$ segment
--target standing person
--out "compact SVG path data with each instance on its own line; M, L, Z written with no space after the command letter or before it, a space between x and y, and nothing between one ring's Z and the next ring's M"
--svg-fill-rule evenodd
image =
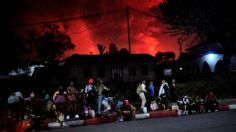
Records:
M177 99L176 88L176 80L173 78L171 81L171 83L169 87L170 89L170 99L171 103L177 103Z
M145 93L147 93L146 88L146 84L145 86L146 81L144 79L141 84L138 85L136 93L137 92L138 93L141 100L141 106L140 110L142 111L146 103L146 100Z
M157 104L154 98L155 96L155 88L153 82L154 81L150 81L149 86L148 85L150 99L149 102L150 110L155 111L153 110L157 110L158 106L157 108Z
M161 100L161 104L162 104L164 110L168 109L167 108L168 102L169 91L169 87L165 80L163 78L162 83L159 90L159 96Z
M149 92L150 100L153 101L154 100L155 92L155 88L153 84L153 81L150 81L148 88L149 88Z
M102 101L104 97L104 90L110 91L109 90L105 85L104 85L102 80L99 80L96 91L98 92L98 113L100 116L101 112L101 107Z
M92 110L95 110L95 106L96 102L95 101L96 97L95 93L96 95L96 86L93 84L94 82L92 78L90 79L89 79L88 83L90 84L86 85L85 89L85 93L87 98L88 106L90 106Z
M76 95L78 92L75 86L75 85L74 81L70 81L69 86L67 88L67 97L69 104L68 110L70 114L74 116L75 118L79 118L78 111L77 102Z

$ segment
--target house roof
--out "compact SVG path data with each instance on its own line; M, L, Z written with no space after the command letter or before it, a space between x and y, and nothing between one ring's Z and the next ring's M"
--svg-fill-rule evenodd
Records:
M216 53L222 53L222 45L219 43L201 43L186 49L186 51L187 51L192 54L199 54L199 55L211 52Z
M99 64L97 63L104 64L125 63L141 63L145 62L154 63L156 62L156 58L148 54L135 54L115 55L81 55L75 54L70 57L69 57L64 61L68 64Z

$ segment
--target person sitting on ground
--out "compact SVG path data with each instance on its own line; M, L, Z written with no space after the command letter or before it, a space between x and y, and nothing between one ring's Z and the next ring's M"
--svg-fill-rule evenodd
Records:
M106 97L102 100L102 104L105 106L105 110L103 112L105 113L111 110L111 105L110 105L113 100L113 97Z
M206 97L206 110L211 111L213 112L217 110L218 106L218 103L217 98L213 92L211 91Z
M193 100L189 95L185 95L183 98L183 111L185 115L192 114L193 110Z
M196 113L203 113L205 110L205 102L200 96L196 95L195 98L195 102L194 100L195 104L195 107Z
M123 105L120 112L118 112L118 116L120 120L118 121L124 121L135 120L136 108L132 105L130 104L128 99L124 99L126 100L123 100Z

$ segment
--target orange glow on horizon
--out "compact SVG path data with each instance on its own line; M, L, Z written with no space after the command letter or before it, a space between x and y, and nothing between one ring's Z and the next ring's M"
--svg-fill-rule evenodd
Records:
M102 0L86 1L75 0L59 2L55 0L37 0L33 1L29 0L26 0L29 6L22 11L15 19L24 23L30 23L68 18L81 16L90 14L112 10L117 9L124 9L117 13L116 13L99 16L91 18L64 22L59 24L64 24L68 25L67 33L71 36L72 41L76 46L74 50L66 52L66 56L74 54L98 54L97 44L101 44L106 46L107 51L111 42L117 45L118 49L124 48L128 48L126 15L125 12L125 7L128 5L133 8L146 12L148 12L150 8L159 4L163 0L122 0L106 1ZM164 25L157 19L144 16L136 12L131 10L130 13L131 53L147 53L154 56L158 51L166 52L164 51L172 51L176 53L176 56L178 56L178 45L175 38L163 33L166 30Z

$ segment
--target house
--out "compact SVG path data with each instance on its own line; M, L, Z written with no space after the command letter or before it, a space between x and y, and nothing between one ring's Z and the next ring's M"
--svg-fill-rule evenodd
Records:
M155 78L155 70L156 58L148 54L129 54L119 55L121 54L115 55L77 55L77 54L70 57L68 57L64 62L64 66L67 67L68 71L67 73L69 78L75 78L78 83L86 83L89 78L100 79L105 80L103 81L109 83L114 82L135 82L140 81L144 79L147 80L151 79L154 80Z
M197 70L201 73L207 73L211 74L212 73L219 74L223 72L224 70L224 65L223 61L224 57L223 52L223 48L221 44L219 43L209 43L207 44L203 43L195 46L193 46L187 49L186 50L189 56L191 56L191 60L189 60L189 64L191 61L191 63L195 70ZM235 54L231 56L230 60L229 71L232 72L236 72L236 54Z

